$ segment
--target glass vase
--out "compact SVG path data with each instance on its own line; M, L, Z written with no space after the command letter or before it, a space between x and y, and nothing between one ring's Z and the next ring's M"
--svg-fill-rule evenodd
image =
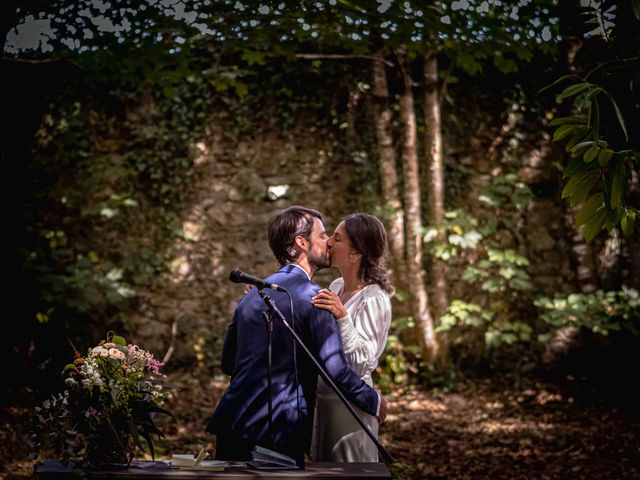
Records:
M122 470L128 468L133 457L133 453L129 447L128 442L116 441L104 441L108 439L102 439L88 443L84 459L84 467L91 470Z

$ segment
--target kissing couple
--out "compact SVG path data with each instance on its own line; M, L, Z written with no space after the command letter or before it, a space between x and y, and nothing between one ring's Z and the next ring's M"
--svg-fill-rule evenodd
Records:
M299 337L376 437L387 412L387 401L372 385L372 375L385 348L391 319L390 293L394 292L386 271L387 237L382 221L367 213L353 213L344 217L330 237L326 233L321 212L301 206L292 206L273 214L268 223L268 243L281 268L265 280L283 287L290 293L273 291L268 294ZM337 396L319 376L316 367L280 321L273 321L271 376L271 391L268 387L268 344L264 313L267 309L256 288L251 288L238 303L225 337L222 355L222 371L231 376L229 385L209 420L206 430L216 435L216 460L250 460L253 447L261 446L292 457L300 467L304 465L305 452L314 461L347 462L378 462L377 447ZM325 290L311 280L317 270L335 266L341 273ZM271 429L268 414L269 396L272 404Z

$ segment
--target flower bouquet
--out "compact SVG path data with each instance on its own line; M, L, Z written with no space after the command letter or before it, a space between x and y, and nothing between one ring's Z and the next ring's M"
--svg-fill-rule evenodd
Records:
M148 446L152 457L154 457L153 434L159 438L165 435L154 424L153 417L155 413L173 416L162 407L167 397L167 391L163 381L166 377L161 371L163 364L154 358L152 354L132 344L127 344L124 338L109 332L106 340L89 350L84 357L75 350L75 360L63 369L64 382L67 388L61 393L53 395L36 408L36 413L29 442L38 451L52 449L66 463L71 459L82 460L84 466L90 468L127 468L132 459L135 446L143 450L142 438Z

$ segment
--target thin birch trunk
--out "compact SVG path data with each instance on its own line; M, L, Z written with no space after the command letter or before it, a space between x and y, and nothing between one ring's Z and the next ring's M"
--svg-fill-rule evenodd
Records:
M428 362L433 362L438 354L438 344L435 333L433 320L429 311L428 296L422 272L422 239L421 200L417 149L416 140L417 134L410 66L406 56L406 50L400 48L397 53L404 88L400 98L400 113L404 134L402 154L406 219L407 225L407 278L411 312L413 317L420 329L424 359Z
M437 58L435 54L424 57L424 81L425 89L423 111L424 109L425 133L424 141L426 157L426 177L427 193L429 201L427 206L430 225L436 228L441 227L444 217L445 186L442 133L441 128L441 109L438 91L438 69ZM432 310L436 319L446 312L448 306L446 274L446 263L431 255L429 277L432 296ZM442 234L439 234L438 239L442 240Z
M399 287L405 287L406 282L404 277L405 263L404 220L398 185L398 180L396 170L396 156L393 144L392 127L392 112L389 106L389 97L385 66L382 61L373 61L372 66L372 89L374 104L374 119L379 159L379 170L381 181L382 196L386 209L390 214L386 220L388 232L388 240L392 263L392 272L395 283ZM374 55L381 60L384 58L381 50Z

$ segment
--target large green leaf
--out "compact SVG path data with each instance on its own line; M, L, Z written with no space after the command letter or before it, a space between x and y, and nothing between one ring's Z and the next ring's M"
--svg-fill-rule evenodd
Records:
M583 142L589 141L593 141L592 129L587 127L580 126L580 128L576 130L570 140L566 143L565 150L568 152L573 152L573 149L578 145Z
M128 428L131 435L131 437L136 445L140 450L144 450L142 443L140 442L138 429L134 419L130 419L128 423Z
M635 210L628 209L622 217L620 222L622 231L625 237L630 237L633 231L636 218L636 214Z
M575 78L575 75L568 74L570 75L565 75L559 78L550 84L544 87L537 92L539 94L557 85L562 82L571 78Z
M150 413L154 412L161 413L170 417L175 420L175 417L167 410L163 408L156 405L147 405L145 409L145 412Z
M597 98L593 98L589 107L589 120L588 122L594 132L594 138L600 138L600 116L599 107L598 103Z
M601 193L597 193L590 197L584 204L576 216L576 225L579 226L587 223L596 212L599 209L604 206L604 195Z
M575 95L588 89L594 85L588 82L582 82L577 84L572 85L564 89L556 98L558 103L567 98L571 96Z
M153 442L151 435L148 432L144 431L139 434L144 438L147 443L148 446L153 460L155 459L155 452Z
M605 92L607 96L610 100L613 107L619 124L623 132L625 137L625 141L628 141L628 136L624 119L620 110L612 95L610 93L606 92Z
M605 223L606 219L606 209L602 208L596 212L584 226L584 236L586 241L589 242L601 231Z
M613 228L619 223L621 219L623 214L623 208L613 209L606 207L606 220L604 226L607 230L611 230Z
M68 372L68 371L73 370L77 367L76 366L75 364L66 364L61 373L63 375Z
M602 149L598 155L598 162L601 167L606 167L609 162L613 156L614 152L610 149Z
M609 173L611 177L610 204L611 208L616 209L623 206L623 199L625 192L625 187L627 179L625 164L620 160Z
M563 125L558 128L555 132L553 137L553 141L557 141L562 139L570 134L580 126L574 124L570 124L568 125Z
M630 0L631 5L633 13L636 18L636 20L640 20L640 0Z
M593 161L597 156L600 151L599 147L597 145L593 145L585 152L583 157L585 162L589 163Z
M571 206L575 206L583 201L596 183L600 176L600 170L598 169L587 171L572 177L562 191L562 198L570 197L570 202Z
M569 147L569 151L572 153L579 153L583 150L589 148L597 143L593 140L587 140L589 141L584 141L576 144Z
M588 164L584 162L581 156L571 157L568 164L563 170L563 178L572 177L580 173L594 168L594 164Z
M559 126L567 124L583 125L587 125L587 119L583 117L573 116L569 116L565 117L559 117L554 119L550 122L550 126Z

